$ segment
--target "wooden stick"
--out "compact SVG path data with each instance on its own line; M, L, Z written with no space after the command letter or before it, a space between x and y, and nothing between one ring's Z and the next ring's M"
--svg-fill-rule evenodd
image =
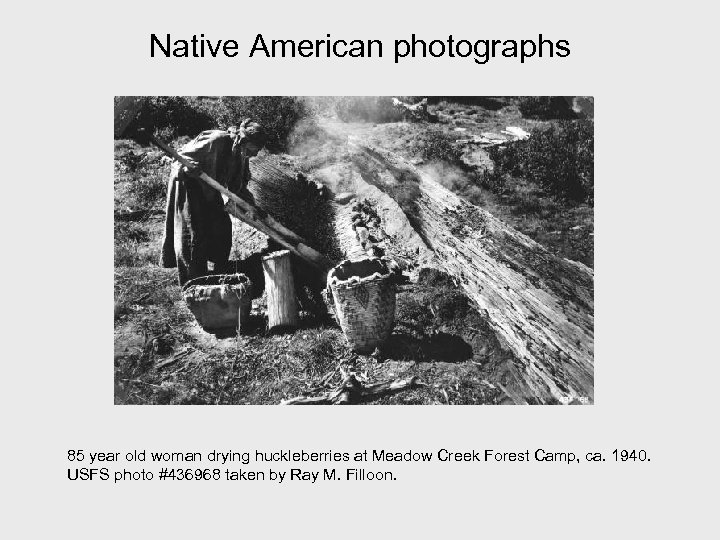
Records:
M283 405L317 405L340 404L352 404L365 402L412 388L423 386L415 377L400 379L365 386L351 373L344 380L338 389L316 396L301 396L284 401Z

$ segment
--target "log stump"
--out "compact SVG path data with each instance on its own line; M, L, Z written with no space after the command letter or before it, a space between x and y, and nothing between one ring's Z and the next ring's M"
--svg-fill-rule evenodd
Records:
M267 297L268 326L270 330L280 331L298 327L298 309L291 265L291 255L289 250L279 250L263 258L262 263L265 279L265 286Z

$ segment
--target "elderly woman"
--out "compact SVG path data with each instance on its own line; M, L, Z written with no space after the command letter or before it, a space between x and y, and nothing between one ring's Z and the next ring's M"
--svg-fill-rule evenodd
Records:
M250 179L249 158L257 155L264 144L264 135L259 124L246 120L238 127L232 127L227 130L211 130L202 132L192 141L183 147L180 153L194 165L190 170L175 162L168 184L165 231L162 246L161 265L166 268L177 267L180 286L194 278L208 274L208 261L214 262L215 269L226 267L231 249L232 229L230 217L225 211L221 194L197 178L201 170L241 197L252 200L246 187Z

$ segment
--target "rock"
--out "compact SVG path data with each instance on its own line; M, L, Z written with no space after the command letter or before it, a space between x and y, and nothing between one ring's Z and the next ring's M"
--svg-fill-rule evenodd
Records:
M515 140L524 140L530 137L530 133L526 131L521 128L512 126L508 126L502 133L511 136Z
M344 193L337 194L334 199L336 203L341 204L346 204L352 200L354 196L354 194L349 192L342 192Z

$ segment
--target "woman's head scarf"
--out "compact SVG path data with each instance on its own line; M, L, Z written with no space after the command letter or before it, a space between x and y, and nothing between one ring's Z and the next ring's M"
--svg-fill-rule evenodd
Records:
M246 119L238 126L232 126L227 130L233 135L233 142L232 151L233 155L239 155L241 144L248 142L254 144L259 147L263 146L265 142L265 134L260 124L255 122L250 121L250 119Z

